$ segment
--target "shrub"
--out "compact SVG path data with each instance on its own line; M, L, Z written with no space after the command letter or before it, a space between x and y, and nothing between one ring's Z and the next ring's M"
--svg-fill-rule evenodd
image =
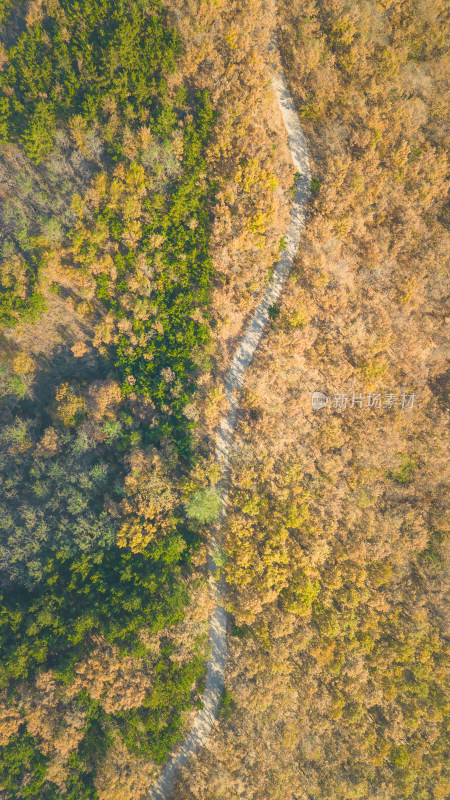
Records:
M221 500L216 490L211 488L203 490L197 490L186 503L186 513L189 518L201 523L208 523L212 522L218 518L221 506Z

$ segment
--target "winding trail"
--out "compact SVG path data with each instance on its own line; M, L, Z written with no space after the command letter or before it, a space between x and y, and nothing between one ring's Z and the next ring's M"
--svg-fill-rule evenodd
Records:
M275 265L270 283L249 324L237 349L226 379L225 388L230 410L227 416L222 418L216 437L216 459L220 466L220 479L216 486L222 502L218 523L211 528L208 541L208 566L210 591L214 606L210 622L210 657L207 669L206 687L203 696L203 707L196 717L190 732L179 749L169 758L159 778L148 794L148 800L168 800L178 772L191 756L195 755L205 744L217 718L224 682L227 653L225 597L225 587L223 574L216 580L217 565L220 561L222 541L221 530L223 521L226 516L230 452L238 408L246 370L250 364L269 318L269 308L277 301L293 263L304 223L311 181L311 176L306 143L294 105L283 74L280 67L272 76L272 82L287 132L292 161L300 176L297 182L287 233L285 239L286 247L280 259ZM277 42L274 34L271 47L280 61Z

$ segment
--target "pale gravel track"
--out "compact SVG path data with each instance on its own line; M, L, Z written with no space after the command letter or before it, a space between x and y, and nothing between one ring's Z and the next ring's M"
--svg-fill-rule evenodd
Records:
M269 318L269 308L278 300L298 248L305 217L311 181L311 176L306 143L300 123L282 71L278 70L272 77L272 82L287 132L292 161L300 176L298 180L292 206L289 225L285 238L286 247L273 269L271 281L246 330L236 352L225 382L226 396L230 410L226 417L222 418L216 438L216 459L220 466L221 479L216 486L222 502L219 520L209 533L208 544L208 565L210 590L214 609L211 617L209 634L210 652L202 710L197 714L190 732L179 749L169 758L159 778L147 796L149 800L168 800L179 770L205 745L217 718L224 682L227 653L225 597L224 577L215 578L217 571L215 554L219 563L222 543L221 530L223 521L226 515L230 451L245 373L251 362ZM277 53L279 62L278 47L274 36L271 49Z

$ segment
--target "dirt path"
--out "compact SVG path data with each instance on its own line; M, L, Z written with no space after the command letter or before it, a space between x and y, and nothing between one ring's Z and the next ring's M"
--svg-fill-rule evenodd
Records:
M230 450L245 373L253 357L269 318L269 308L277 301L293 262L299 243L305 217L311 179L306 143L294 105L281 69L272 76L272 82L288 135L289 145L294 166L300 175L297 185L292 207L289 226L285 237L286 247L280 259L274 267L271 281L247 328L237 349L226 380L225 388L230 411L221 421L216 438L216 458L221 467L221 479L217 486L222 502L221 512L217 525L210 530L208 546L208 562L210 589L214 604L214 609L210 622L210 659L208 663L206 685L203 697L203 708L198 714L190 732L179 749L169 758L158 780L148 795L149 800L167 800L169 796L179 769L205 745L217 718L224 682L227 652L225 598L224 578L214 579L217 568L215 558L220 562L222 521L226 515ZM278 51L275 37L271 48Z

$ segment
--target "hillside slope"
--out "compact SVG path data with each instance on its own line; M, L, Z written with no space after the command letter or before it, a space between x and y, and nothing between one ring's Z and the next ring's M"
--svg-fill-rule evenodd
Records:
M448 796L448 638L447 441L448 407L446 319L448 240L446 198L448 18L440 2L336 2L279 2L280 46L288 82L301 118L312 162L312 198L297 263L270 331L247 376L242 413L236 430L225 569L230 589L229 609L233 616L225 703L220 725L207 749L177 787L179 797L214 800L225 795L253 800L281 797L322 800L431 800ZM311 406L315 390L328 396L328 405L317 412Z

